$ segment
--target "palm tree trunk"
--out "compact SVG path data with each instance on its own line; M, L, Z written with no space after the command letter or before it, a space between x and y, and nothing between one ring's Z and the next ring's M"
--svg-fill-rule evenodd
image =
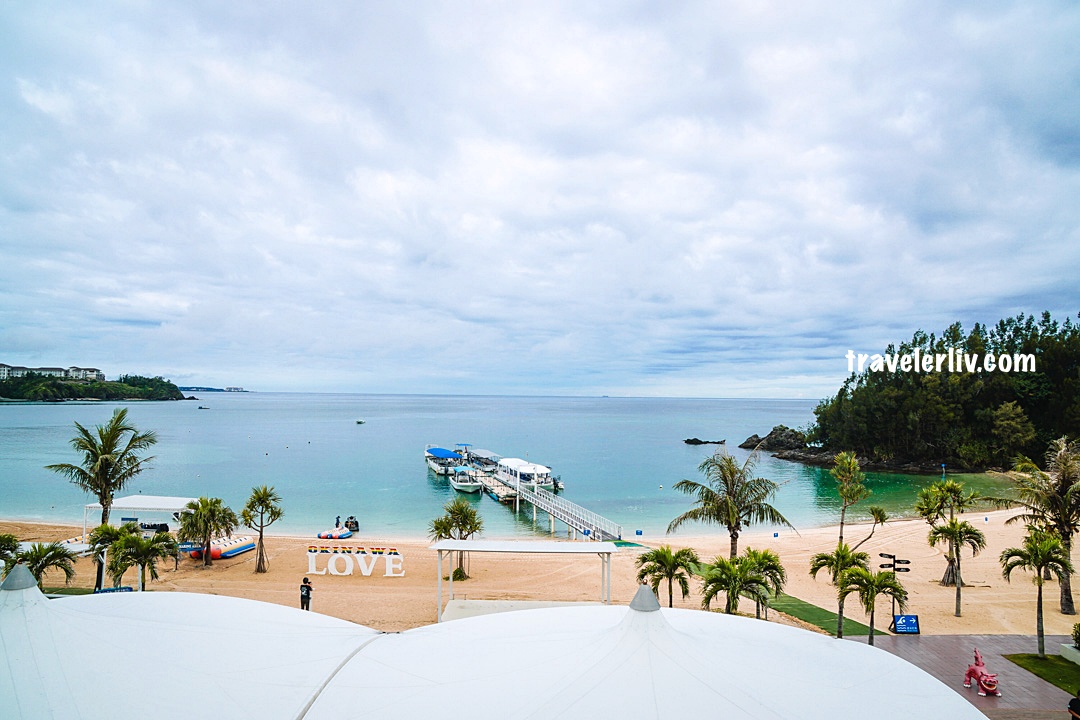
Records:
M138 588L139 592L143 592L145 588L145 564L139 564L139 586Z
M736 531L730 531L730 559L733 560L737 557L738 549L738 543L739 533Z
M839 534L838 545L842 545L844 541L844 537L843 533L845 521L846 506L842 506L839 527Z
M267 573L267 563L264 542L263 530L260 526L259 534L259 538L257 550L257 560L255 572L258 573Z
M203 563L204 567L208 567L212 566L211 545L211 540L208 536L204 541L203 550Z
M846 599L842 598L838 602L838 615L836 635L837 639L843 639L844 604Z
M963 583L960 568L959 555L957 555L956 562L956 581L955 588L956 586L955 599L955 617L961 617L961 592Z
M1037 626L1038 656L1041 658L1045 657L1044 628L1043 611L1043 584L1039 581L1037 595Z
M1060 580L1060 609L1062 614L1067 615L1077 615L1071 591L1071 574L1067 573L1062 573ZM1067 556L1071 563L1071 544L1072 536L1067 533L1063 533L1062 542Z
M669 608L673 608L673 578L668 576L669 602Z
M872 606L870 610L869 621L869 627L868 644L873 647L874 644L874 628L875 610Z

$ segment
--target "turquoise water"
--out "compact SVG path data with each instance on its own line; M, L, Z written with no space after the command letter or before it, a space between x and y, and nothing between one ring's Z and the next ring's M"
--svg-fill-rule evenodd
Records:
M754 432L763 435L778 423L800 428L810 422L815 401L635 398L487 397L260 393L197 393L200 401L127 403L130 420L141 429L158 432L154 463L124 494L219 496L238 512L254 485L274 485L283 499L286 516L273 529L303 535L332 526L336 515L358 515L362 535L421 536L447 500L457 495L445 480L428 473L422 455L428 443L449 447L465 441L508 457L521 457L550 466L566 485L564 496L623 525L625 538L641 528L645 537L661 536L670 520L690 507L688 498L670 489L681 478L699 478L696 467L716 446L687 446L685 437L728 441L728 450L741 459L748 454L735 446ZM45 464L79 460L68 444L75 420L87 426L105 423L118 403L0 404L0 517L82 523L84 503L94 501L61 477L44 469ZM839 516L833 481L825 470L761 456L758 473L783 484L775 504L798 529L834 523ZM933 481L933 477L870 473L867 484L875 492L872 501L896 513L909 512L918 489ZM471 495L485 522L486 537L530 536L549 527L542 513L536 529L529 511L516 516L487 497ZM989 492L995 481L984 476L961 476L974 488ZM687 526L686 533L723 532L714 528Z

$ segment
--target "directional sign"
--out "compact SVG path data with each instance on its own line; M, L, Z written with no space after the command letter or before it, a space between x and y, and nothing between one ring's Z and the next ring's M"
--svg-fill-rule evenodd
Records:
M898 634L920 634L919 626L918 615L894 615L894 631Z
M879 553L879 557L889 559L895 558L895 555L886 553Z
M895 568L895 572L909 572L911 568L907 568L902 567L898 568Z
M896 559L894 562L897 564L910 564L911 560Z
M889 569L894 568L894 565L890 563L885 563L887 564L880 564L879 567L885 569Z

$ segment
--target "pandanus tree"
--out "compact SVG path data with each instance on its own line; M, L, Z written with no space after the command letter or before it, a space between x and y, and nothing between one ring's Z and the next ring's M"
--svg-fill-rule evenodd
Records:
M199 543L204 567L212 566L211 544L215 538L230 535L239 523L236 513L225 504L221 498L210 498L203 496L186 504L186 511L180 514L180 526L177 536L179 540Z
M476 510L466 498L457 498L444 505L444 515L431 521L429 528L429 536L435 540L450 539L465 540L483 531L483 521ZM464 567L464 552L458 551L457 556L457 567L453 573L454 579L464 579L468 577Z
M838 452L834 457L834 467L829 471L837 483L837 492L841 501L841 507L838 544L843 544L846 513L849 507L869 497L871 491L864 486L865 475L861 470L859 463L854 452Z
M1021 458L1014 464L1015 477L1012 497L992 497L991 502L1000 507L1021 507L1022 513L1008 519L1007 523L1022 522L1026 525L1045 529L1059 538L1066 554L1071 559L1072 538L1080 529L1080 446L1063 437L1051 442L1045 458L1045 472L1028 458ZM1063 614L1074 615L1076 611L1071 589L1071 574L1062 575L1060 586L1060 609Z
M258 538L255 573L264 573L268 571L268 562L264 545L264 529L283 517L283 510L281 506L281 497L275 492L274 488L264 485L252 488L252 493L241 513L241 518L244 525L258 531Z
M816 579L818 572L828 570L832 584L839 588L840 579L846 571L856 568L869 569L869 555L865 552L856 552L845 543L840 543L833 553L818 553L811 557L810 574ZM846 595L838 595L837 627L836 638L843 638L844 611Z
M82 455L81 464L62 463L45 466L50 470L65 476L84 491L96 497L102 509L101 523L107 525L115 493L121 491L136 476L146 469L153 458L139 455L157 442L156 434L152 431L142 432L127 421L127 408L118 408L113 414L109 422L90 430L75 421L76 435L70 442L71 446Z
M26 567L37 581L39 590L42 589L43 580L47 572L54 569L62 571L65 577L65 584L69 584L75 575L74 563L76 556L72 551L61 543L55 542L48 543L34 543L27 549L16 551L5 563L5 575L9 572L14 565L21 563Z
M838 580L838 598L844 598L853 593L857 594L860 603L869 616L869 630L868 645L874 645L874 634L876 601L879 596L884 595L896 601L897 608L902 612L906 609L906 592L892 571L873 572L863 567L854 567L843 572Z
M955 519L957 514L971 509L984 500L979 494L973 491L965 491L963 484L954 480L940 480L919 492L915 507L916 511L933 529ZM956 580L956 547L949 541L946 555L947 567L939 584L945 586L955 585Z
M954 518L944 525L932 528L928 537L929 545L934 546L943 541L953 548L955 553L955 617L961 617L961 595L963 583L961 569L961 560L962 550L965 545L971 548L974 557L986 546L986 539L984 534L968 522L959 520Z
M682 479L673 486L675 490L696 498L694 507L672 520L667 529L669 534L688 522L699 522L718 525L727 529L730 539L730 559L734 560L738 553L738 540L743 529L757 523L765 523L793 527L771 503L779 485L771 480L755 476L754 471L758 455L755 449L741 466L727 451L721 450L702 462L697 469L705 475L706 482Z
M1031 572L1037 589L1037 611L1036 624L1038 653L1039 657L1045 657L1043 595L1044 576L1046 572L1060 579L1072 573L1073 569L1068 555L1060 538L1045 532L1033 530L1024 538L1022 548L1009 548L1003 551L999 558L1004 579L1011 582L1011 574L1018 569Z
M666 580L669 599L669 608L673 606L673 592L674 582L678 582L684 600L689 596L689 579L700 560L693 548L684 548L673 552L671 546L667 545L647 551L639 555L635 563L639 569L637 577L638 582L648 581L653 591L659 598L659 587L661 582Z
M118 586L125 572L134 566L139 568L138 590L142 592L145 588L147 570L152 581L158 579L157 562L166 558L179 556L179 547L177 541L168 532L158 532L148 538L143 538L141 534L130 534L122 538L113 545L111 558L108 565L109 572Z

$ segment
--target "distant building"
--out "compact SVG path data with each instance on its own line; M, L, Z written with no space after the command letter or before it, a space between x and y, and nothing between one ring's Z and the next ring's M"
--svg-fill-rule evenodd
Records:
M30 373L64 379L90 380L105 381L105 376L103 372L95 368L83 368L72 366L68 368L48 367L31 368L22 366L11 366L0 362L0 381L12 378L23 377Z

